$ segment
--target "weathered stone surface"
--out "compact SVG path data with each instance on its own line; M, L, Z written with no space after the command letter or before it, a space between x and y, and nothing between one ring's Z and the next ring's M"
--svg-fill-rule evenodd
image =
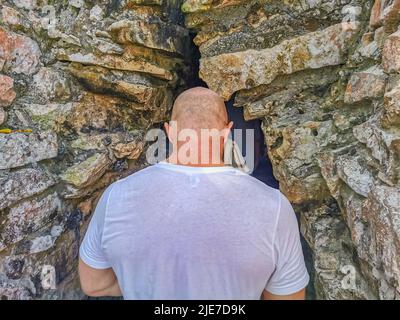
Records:
M301 217L302 223L302 232L306 238L311 244L314 250L315 258L314 266L316 275L315 284L317 295L317 299L337 300L372 299L376 299L374 292L369 289L367 282L357 265L355 265L352 258L353 254L351 250L351 241L347 227L337 214L334 208L327 206L322 206L314 211L304 212Z
M379 293L383 299L399 299L400 291L400 271L399 267L400 263L398 254L400 249L399 235L400 231L400 189L384 186L378 186L369 194L368 199L362 209L366 219L371 225L372 232L374 235L370 244L372 252L377 255L376 261L379 265L374 266L377 268L382 268L385 276L380 282ZM395 289L386 287L387 282L391 282Z
M384 106L383 113L381 117L381 122L384 127L396 126L400 125L400 84L385 94L384 101Z
M332 130L331 123L320 123L310 122L301 127L288 126L282 130L278 130L271 132L266 131L272 143L274 137L279 138L281 142L279 146L270 148L269 152L271 159L276 169L274 173L277 178L280 182L280 188L292 203L301 203L307 201L316 201L324 199L328 193L328 189L318 169L315 156L320 150L318 141L331 134ZM321 134L317 136L314 134L317 130Z
M65 124L67 118L72 114L73 110L73 105L70 101L69 103L61 104L55 103L37 104L35 103L23 105L23 109L29 116L31 121L41 130L49 130L53 131L58 132L62 131Z
M69 70L73 75L84 83L93 91L101 93L107 92L108 93L131 99L139 103L143 103L153 105L162 99L162 97L166 95L164 88L157 84L147 81L136 74L125 73L117 72L100 67L85 67L78 65L71 65Z
M10 210L2 227L2 236L6 243L14 243L23 239L26 234L34 232L47 223L49 223L51 219L55 217L60 209L61 203L56 193L53 193L40 200L28 200L10 208Z
M165 24L164 22L155 20L154 22L150 22L142 20L122 20L117 22L116 22L109 26L108 30L112 35L113 39L118 43L126 44L132 43L155 49L164 50L168 52L181 54L181 55L185 56L189 47L189 35L186 29L176 25Z
M371 12L370 20L370 24L371 26L376 28L381 26L382 20L382 15L381 17L382 9L382 0L375 0Z
M102 154L95 154L84 161L73 166L67 169L65 173L61 175L61 179L67 183L72 185L78 188L82 188L89 185L95 181L101 176L103 175L110 165L111 163L110 159L106 155Z
M389 36L385 42L383 51L382 64L385 71L389 73L394 72L400 73L400 31L397 31Z
M144 143L139 141L139 142L133 141L135 142L131 142L124 144L125 143L120 143L118 144L113 148L115 157L119 158L123 158L126 157L127 159L134 160L138 158L142 152L144 148Z
M15 202L20 200L42 192L51 186L55 184L54 178L47 172L38 166L37 168L26 168L13 172L8 175L0 176L0 210L15 203Z
M383 96L386 84L386 76L383 71L378 66L374 66L366 70L360 72L354 73L352 75L347 86L344 98L344 103L352 103L359 102L365 99L370 99L379 98Z
M264 84L269 84L279 75L289 74L306 69L315 69L342 63L346 52L346 46L354 36L356 29L350 28L343 28L343 24L338 24L324 30L311 33L294 39L286 40L275 47L259 51L251 50L242 52L225 54L214 57L201 59L200 72L200 76L210 87L221 95L226 101L235 92L243 89L247 89ZM220 82L221 77L225 80Z
M31 92L34 94L35 100L44 102L57 100L60 101L65 101L69 99L71 95L70 82L59 72L51 68L47 67L42 67L34 76L30 88Z
M121 56L113 55L108 55L98 56L91 53L86 54L78 53L73 53L69 54L62 51L58 52L58 59L61 60L79 63L86 65L95 65L111 69L127 71L134 71L148 74L163 79L172 80L173 76L170 70L161 67L157 64L150 61L147 61L134 53L132 48L128 47Z
M30 75L36 71L41 53L37 43L28 37L11 32L8 32L2 28L0 28L0 71L13 73Z
M10 7L3 5L1 9L1 16L2 20L5 24L12 25L20 25L21 20L21 16L18 11Z
M9 77L4 75L0 75L0 106L8 106L12 103L16 96L16 92L13 89L13 79Z
M1 107L0 108L0 127L5 121L6 123L7 118L7 114L5 110Z
M36 134L13 133L11 134L0 134L0 170L18 167L26 164L40 161L40 160L53 158L57 156L58 149L57 137L55 133L49 131Z
M24 279L24 281L18 280L11 280L7 279L4 275L0 275L0 295L3 300L28 300L32 299L32 291L35 292L35 288L33 284L30 280Z

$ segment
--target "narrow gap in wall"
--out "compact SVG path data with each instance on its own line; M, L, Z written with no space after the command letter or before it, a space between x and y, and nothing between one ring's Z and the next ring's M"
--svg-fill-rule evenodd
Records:
M274 188L279 188L279 184L273 174L272 165L268 156L265 141L261 127L261 119L246 121L243 114L243 108L234 107L234 95L230 100L226 102L229 120L234 122L233 130L236 129L242 129L242 139L243 143L242 148L242 155L246 156L245 152L246 148L245 129L254 129L254 157L255 163L254 170L251 175L266 184ZM200 62L201 54L198 47L194 44L193 40L196 35L197 34L191 33L191 49L192 57L191 61L192 67L192 74L188 81L188 88L199 86L208 88L207 84L199 77Z

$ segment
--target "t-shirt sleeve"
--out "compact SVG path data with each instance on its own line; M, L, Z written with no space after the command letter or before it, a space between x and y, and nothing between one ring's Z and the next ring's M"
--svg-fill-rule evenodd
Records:
M92 217L87 230L79 251L80 257L87 265L93 268L98 269L106 269L111 267L103 251L102 246L102 238L105 218L109 199L112 188L111 184L105 191L98 202L94 213Z
M305 265L303 252L301 246L299 229L297 219L294 211L290 203L284 195L280 194L280 211L276 227L274 247L275 253L275 269L265 288L268 292L277 295L288 295L296 293L306 287L309 281L309 276Z

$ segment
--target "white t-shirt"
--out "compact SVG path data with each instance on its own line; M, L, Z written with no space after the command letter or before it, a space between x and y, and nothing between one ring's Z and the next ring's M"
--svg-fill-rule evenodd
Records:
M297 219L289 202L279 191L269 187L256 179L231 167L217 167L205 168L181 166L165 163L159 163L131 175L110 185L100 199L80 249L80 257L88 265L96 269L113 268L125 299L259 299L264 289L274 294L285 295L296 293L305 287L309 280L301 247Z

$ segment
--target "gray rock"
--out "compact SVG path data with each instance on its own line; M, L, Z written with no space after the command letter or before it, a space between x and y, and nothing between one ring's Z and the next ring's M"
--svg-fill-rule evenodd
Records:
M34 133L23 134L25 133L0 134L0 170L18 167L43 160L53 158L57 156L58 148L57 135L53 132L47 131L36 134Z
M20 200L42 192L51 186L55 184L55 179L50 174L40 167L36 167L34 168L26 168L11 172L7 175L0 176L0 210L1 210L11 205Z
M25 235L36 231L41 227L48 223L58 214L61 208L61 203L56 193L53 193L39 200L36 199L24 201L17 205L11 207L2 228L3 239L8 243L15 243L23 239Z

